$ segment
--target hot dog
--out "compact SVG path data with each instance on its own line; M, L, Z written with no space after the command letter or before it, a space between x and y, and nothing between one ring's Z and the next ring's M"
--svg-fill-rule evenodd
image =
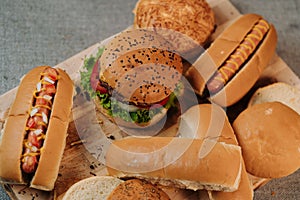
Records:
M229 106L235 103L243 97L250 89L259 77L261 73L268 64L275 52L277 40L277 36L275 28L259 15L253 14L247 14L241 16L222 32L205 52L196 61L191 68L188 69L185 75L190 82L194 89L199 95L207 97L212 101L222 106Z
M34 92L35 102L33 102L33 106L30 111L30 116L27 121L26 130L27 130L23 146L24 150L22 156L22 170L26 173L33 173L37 167L38 159L43 142L45 138L45 134L47 127L49 115L51 111L53 98L55 95L56 89L55 85L56 85L58 79L58 75L56 70L52 68L46 68L42 74L41 80L37 84L36 90Z
M0 161L1 159L0 174L1 180L10 183L26 183L30 182L30 187L46 190L52 190L58 174L59 165L66 141L68 122L71 111L73 92L73 84L69 76L63 70L54 68L47 66L41 66L33 69L23 78L18 89L16 97L10 109L5 125L0 145Z
M227 83L230 78L232 78L242 65L255 50L257 47L260 41L262 41L265 35L269 29L269 25L264 19L260 19L253 27L251 31L247 34L245 38L242 42L238 47L230 56L225 62L210 79L207 84L207 86L208 90L212 93L216 93L217 92Z

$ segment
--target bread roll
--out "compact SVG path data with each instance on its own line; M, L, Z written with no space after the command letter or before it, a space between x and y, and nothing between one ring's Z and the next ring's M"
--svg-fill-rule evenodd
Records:
M63 196L63 200L74 200L85 199L102 200L107 199L110 194L114 189L116 187L123 182L123 180L109 176L93 176L95 177L90 177L82 180L72 185Z
M179 126L179 132L182 137L186 137L190 136L186 133L192 133L195 129L193 137L199 139L209 138L217 140L219 142L223 142L229 144L238 145L238 143L232 127L227 118L225 111L219 106L215 104L200 104L192 107L188 110L179 118L185 122L181 124L188 124L188 126ZM253 191L252 186L250 181L243 161L240 184L237 190L233 192L226 192L208 191L210 199L217 200L253 200ZM203 191L198 193L203 198Z
M253 95L252 96L248 104L248 107L258 104L266 102L270 102L277 101L282 103L288 106L300 114L300 90L297 88L293 86L283 82L277 82L270 85L257 89Z
M204 189L228 191L235 191L238 187L240 181L241 169L241 165L242 158L240 154L240 147L235 145L230 145L209 140L197 140L182 138L164 137L136 138L130 137L114 141L107 151L106 158L106 164L109 174L118 177L136 177L148 180L153 183L158 183L166 186L173 185L177 187L195 190Z
M202 51L203 47L209 40L210 36L214 30L215 26L215 17L213 11L205 0L139 0L136 4L134 11L135 16L134 21L134 28L154 28L155 31L170 41L184 59L189 60Z
M144 180L134 179L130 179L128 180L123 182L116 186L107 199L108 200L121 200L119 199L126 200L146 199L149 200L170 200L169 196L162 190L157 187L154 185Z
M269 102L265 103L257 104L246 109L237 117L233 124L233 127L238 139L238 141L242 148L242 152L247 171L255 176L265 178L277 178L286 176L296 171L300 166L300 154L299 150L300 138L300 115L290 108L283 104L278 102Z

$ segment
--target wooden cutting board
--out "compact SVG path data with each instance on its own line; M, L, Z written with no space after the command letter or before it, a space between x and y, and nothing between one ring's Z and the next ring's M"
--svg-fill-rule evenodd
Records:
M74 97L74 103L68 131L67 143L61 163L57 181L56 180L55 189L51 192L47 192L31 189L23 185L13 185L3 184L6 190L12 199L61 199L63 195L70 186L78 181L91 176L100 175L106 175L106 170L101 161L103 154L103 150L108 141L107 137L118 138L124 136L124 130L121 130L115 125L101 115L97 119L94 110L94 104L85 97L78 87L80 78L79 70L82 65L85 58L97 52L98 47L102 46L111 39L109 38L88 48L74 56L55 66L66 70L74 82L76 87L76 93ZM281 58L275 55L263 73L258 83L262 83L262 80L273 80L285 82L300 88L300 80L297 76L287 65ZM209 0L208 2L214 11L216 16L217 28L212 38L216 38L234 19L240 15L239 11L227 0ZM2 128L10 106L14 99L17 88L15 88L0 96L0 128ZM246 107L247 97L236 105L228 109L228 115L231 120ZM173 125L161 134L176 135L176 130ZM182 195L191 199L196 196L188 192ZM169 124L176 123L176 119ZM173 191L174 194L179 191Z

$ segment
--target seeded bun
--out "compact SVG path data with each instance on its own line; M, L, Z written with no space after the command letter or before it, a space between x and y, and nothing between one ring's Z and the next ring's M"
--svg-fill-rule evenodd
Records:
M299 151L300 137L300 115L284 104L277 102L268 102L266 103L257 104L248 108L241 113L233 123L233 127L237 136L239 144L242 148L242 152L247 171L255 176L265 178L277 178L286 176L296 171L300 166L300 155Z
M126 200L146 199L148 200L170 200L169 196L162 190L154 185L143 180L135 179L132 179L125 181L117 186L111 193L107 200L121 200L119 199Z
M101 67L100 72L100 78L104 70L110 66L117 58L126 53L132 51L145 48L154 47L161 49L169 49L170 51L174 50L171 44L161 36L154 32L149 29L141 29L135 30L129 29L124 31L123 31L115 36L105 47L105 49L100 59L100 63Z
M122 95L124 101L132 102L136 104L143 103L152 104L160 101L168 97L175 88L180 79L181 79L183 67L181 57L173 51L171 44L152 31L139 29L141 30L130 30L122 32L111 41L106 47L100 59L101 66L100 75L100 79L109 84L118 94Z
M205 44L214 30L215 23L215 19L213 11L205 0L139 0L133 12L135 13L134 24L134 28L153 28L160 34L173 44L173 45L185 59L192 57L197 53L197 49Z

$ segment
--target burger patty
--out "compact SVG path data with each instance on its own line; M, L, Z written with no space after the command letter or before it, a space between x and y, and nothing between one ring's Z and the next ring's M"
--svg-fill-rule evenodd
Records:
M109 96L112 97L112 96L117 100L123 103L136 106L141 107L150 107L152 104L151 105L146 103L137 103L124 101L124 97L115 90L110 86L105 81L99 80L98 84L102 87L105 88Z

